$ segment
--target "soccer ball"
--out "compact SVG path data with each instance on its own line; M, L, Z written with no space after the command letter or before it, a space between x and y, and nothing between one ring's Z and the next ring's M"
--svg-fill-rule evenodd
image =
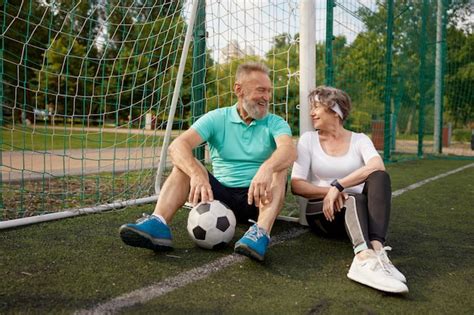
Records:
M191 210L188 217L187 229L191 237L197 245L203 248L210 249L223 248L230 242L234 235L235 230L236 220L234 213L226 206L218 200L215 200L209 203L200 203Z

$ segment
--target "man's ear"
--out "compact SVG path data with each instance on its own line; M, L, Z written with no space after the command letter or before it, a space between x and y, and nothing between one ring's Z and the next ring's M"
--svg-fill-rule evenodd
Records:
M234 82L234 92L237 96L241 96L240 95L242 92L242 86L241 84L236 82L235 84Z

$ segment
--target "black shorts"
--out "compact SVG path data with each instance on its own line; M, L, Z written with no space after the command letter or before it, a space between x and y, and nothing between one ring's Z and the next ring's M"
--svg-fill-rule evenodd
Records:
M258 217L259 211L258 207L254 205L248 205L247 201L248 199L248 187L243 187L233 188L227 187L223 185L209 172L208 172L210 184L212 188L214 199L218 200L222 202L228 206L234 213L238 223L248 223L248 220L251 219L256 221Z

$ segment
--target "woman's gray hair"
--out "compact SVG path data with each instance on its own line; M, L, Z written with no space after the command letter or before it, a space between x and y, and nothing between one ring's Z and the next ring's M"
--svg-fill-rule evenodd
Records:
M330 109L337 113L339 108L341 113L340 114L342 121L346 120L349 115L350 111L352 107L351 100L347 93L339 89L333 87L323 86L318 86L310 92L308 97L309 101L312 106L317 102L328 109Z
M242 76L246 76L253 72L258 71L256 72L261 72L269 76L270 72L267 66L262 63L256 62L248 62L239 65L236 72L235 81L238 82L242 79Z

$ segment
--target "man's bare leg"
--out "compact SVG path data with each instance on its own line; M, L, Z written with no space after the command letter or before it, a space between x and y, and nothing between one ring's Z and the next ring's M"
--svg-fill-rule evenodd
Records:
M173 167L172 171L161 188L158 200L155 207L153 214L162 216L168 225L174 216L178 209L184 205L188 196L190 179L187 174L186 174L177 167Z
M272 201L267 204L260 204L257 224L250 227L243 237L237 242L234 249L238 253L250 257L259 261L263 261L270 239L269 234L277 217L280 212L284 201L286 177L287 171L285 170L273 175L271 187L272 197L273 195Z
M287 170L284 170L277 173L274 173L271 185L271 189L273 198L271 202L267 204L260 204L257 225L262 228L270 234L272 228L274 223L282 208L284 202L285 196L285 189L287 174Z
M161 215L165 220L168 225L171 222L177 210L183 206L187 200L190 188L190 177L180 169L176 167L173 167L172 171L163 185L161 189L159 197L153 213L155 215ZM200 163L199 164L205 171L205 167Z
M178 209L183 206L186 201L189 192L190 178L181 169L174 167L161 189L159 197L152 217L148 217L144 220L140 220L135 223L125 224L120 227L119 231L122 241L126 244L131 246L151 249L157 251L172 249L172 238L171 231L168 225L171 221Z

